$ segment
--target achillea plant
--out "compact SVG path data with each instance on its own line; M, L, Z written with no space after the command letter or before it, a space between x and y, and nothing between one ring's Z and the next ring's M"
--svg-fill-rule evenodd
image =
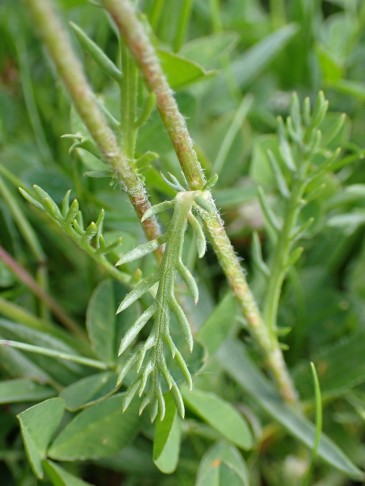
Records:
M3 210L0 255L0 354L4 381L0 384L0 402L10 405L3 413L18 417L24 445L11 439L16 433L14 425L1 432L5 474L11 484L20 484L21 477L47 481L55 485L110 484L109 468L123 473L119 480L146 484L168 484L163 474L173 474L172 482L204 484L309 484L322 480L345 484L346 478L363 479L363 473L353 462L363 427L333 426L343 409L352 426L356 421L352 416L363 408L363 333L359 317L362 308L359 242L362 210L353 215L351 205L364 197L356 163L364 152L349 137L349 124L345 115L329 111L329 103L306 69L315 56L328 86L340 93L359 93L360 88L327 72L340 55L326 52L333 43L321 44L314 28L321 20L325 36L330 30L318 7L288 11L283 2L271 1L268 13L257 5L243 7L239 1L228 2L224 13L220 2L107 0L72 8L65 1L58 4L70 22L69 33L53 1L24 0L19 11L8 10L11 21L5 37L16 55L22 89L41 161L36 162L23 150L14 167L7 162L7 151L0 147L5 162L0 167L0 192ZM43 46L54 69L38 63L48 86L32 80L29 70L40 50ZM343 39L342 46L362 45L354 9L344 7L343 20L357 25L351 41ZM248 25L255 18L263 19L253 40L245 36L236 22ZM305 95L283 92L283 86L296 86L295 74L303 73L299 86L307 86ZM351 459L324 433L341 436ZM67 98L49 115L55 97L64 87ZM292 436L290 457L280 438L287 433ZM252 224L242 229L241 215L250 213ZM290 16L308 27L304 30L286 20ZM29 36L32 56L23 54ZM257 45L241 50L266 32ZM333 97L336 110L346 104ZM289 459L296 463L295 473L289 469ZM84 66L74 51L80 49ZM13 149L22 146L22 134ZM307 56L301 65L299 51ZM24 469L26 453L30 468Z

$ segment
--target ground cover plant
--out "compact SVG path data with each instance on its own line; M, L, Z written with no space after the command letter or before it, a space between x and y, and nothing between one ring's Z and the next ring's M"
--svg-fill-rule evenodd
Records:
M364 201L363 143L365 84L363 79L365 6L359 1L207 0L104 0L89 2L77 0L3 0L0 6L0 404L0 484L9 485L261 485L343 485L364 483L365 338Z

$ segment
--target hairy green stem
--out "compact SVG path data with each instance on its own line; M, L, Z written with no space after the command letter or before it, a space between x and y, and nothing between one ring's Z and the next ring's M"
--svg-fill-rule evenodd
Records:
M142 182L138 177L133 167L119 147L114 133L110 128L100 108L84 74L82 67L73 50L69 38L53 8L52 3L48 0L23 0L32 16L37 31L48 50L51 58L55 64L59 75L67 89L79 114L106 161L112 167L115 177L122 185L128 194L131 202L140 220L150 205ZM159 227L154 217L144 221L143 228L148 239L155 239L159 234Z
M164 124L173 143L183 169L192 190L199 190L203 188L205 181L204 175L193 147L193 142L188 132L185 120L179 110L171 89L164 75L154 48L145 31L142 24L138 19L130 3L123 0L103 0L103 3L114 19L123 36L124 40L140 68L151 91L156 94L156 105Z
M103 4L112 16L126 43L133 55L150 89L156 96L156 103L158 110L172 142L187 180L191 189L198 190L203 189L206 182L205 178L184 119L180 112L170 87L163 72L155 50L135 12L129 0L102 0ZM253 336L261 349L268 367L272 374L284 399L290 401L295 400L296 394L286 368L282 353L277 341L271 342L268 330L262 318L237 257L225 231L223 223L215 206L213 199L209 196L209 203L212 208L210 216L205 219L205 225L218 258L241 308Z
M65 312L51 296L42 289L25 268L15 261L12 257L4 248L0 246L0 259L18 279L24 284L41 300L48 306L63 325L76 335L82 338L86 338L84 333L75 321L65 313Z

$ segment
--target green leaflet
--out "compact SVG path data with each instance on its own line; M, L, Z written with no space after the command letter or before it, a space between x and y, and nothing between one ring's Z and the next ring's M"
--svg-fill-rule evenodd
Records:
M152 422L159 413L161 421L164 417L166 408L163 387L167 385L180 415L184 417L184 406L181 394L174 377L167 364L165 351L168 349L184 380L191 389L192 383L191 375L183 356L175 344L170 333L170 314L174 315L191 353L193 346L193 338L187 317L174 295L176 273L180 273L195 301L198 301L198 288L190 272L181 261L186 226L188 222L192 225L197 241L199 256L203 256L206 246L204 233L197 218L191 213L197 197L204 200L203 192L181 190L171 202L159 204L148 210L143 219L173 207L173 215L165 234L158 240L141 245L125 255L119 260L118 264L129 262L141 257L155 250L160 244L165 243L165 252L158 271L142 280L123 300L117 309L120 313L144 295L157 283L157 290L153 302L142 314L128 330L121 341L119 354L124 355L146 325L153 317L153 323L149 336L132 355L119 374L118 385L122 384L127 374L133 367L137 367L137 376L128 388L124 404L125 410L136 394L143 397L140 408L140 414L149 405ZM170 174L171 182L166 179L168 184L179 190L183 188L175 177Z
M64 412L64 401L59 398L51 398L32 407L19 414L18 417L21 427L22 435L28 458L34 473L38 478L42 479L44 474L42 466L42 462L46 457L46 453L49 443L61 420Z
M103 230L104 210L101 210L98 217L95 222L91 222L88 227L84 228L83 215L79 208L79 203L75 198L70 205L70 190L65 195L60 209L47 192L35 185L32 190L19 188L20 194L31 204L41 210L46 212L49 217L75 242L77 246L90 256L93 260L104 268L109 275L120 282L125 284L129 282L130 276L118 270L108 261L107 256L121 244L123 239L119 238L107 244L102 234Z

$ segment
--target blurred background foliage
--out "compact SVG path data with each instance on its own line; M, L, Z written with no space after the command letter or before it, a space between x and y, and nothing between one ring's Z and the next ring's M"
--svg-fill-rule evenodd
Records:
M326 174L320 196L306 206L301 217L316 220L301 243L305 253L290 273L283 290L279 315L280 326L292 329L282 340L288 348L285 355L306 410L313 419L313 385L308 361L315 362L323 394L324 430L358 466L365 467L363 438L365 430L365 247L364 243L365 201L364 135L365 129L365 4L360 0L267 0L153 0L138 2L150 20L151 34L159 48L162 62L193 137L206 174L220 174L213 192L236 250L241 257L260 305L262 289L251 258L252 233L257 230L265 253L270 251L255 187L263 186L273 208L281 208L266 151L277 147L276 116L288 116L291 95L295 91L302 101L306 95L314 101L319 90L323 90L330 104L329 126L338 113L347 113L347 120L332 145L344 147L342 157L352 161L334 173ZM99 161L81 149L70 151L70 140L61 136L81 128L63 88L41 46L24 8L17 2L1 0L0 15L0 245L45 287L71 319L83 325L93 292L107 275L42 213L31 208L19 194L17 186L41 185L59 205L68 188L80 202L86 222L94 220L102 207L106 210L104 237L123 236L123 247L116 250L115 259L144 240L141 228L126 198L100 171ZM197 329L201 327L204 345L212 351L201 374L195 379L197 388L212 391L236 405L251 427L255 441L254 451L244 453L252 485L296 484L308 466L308 451L284 433L257 403L265 399L241 387L214 353L228 335L243 338L254 361L258 359L232 301L226 295L226 284L212 251L204 261L195 263L202 297L197 308L190 307ZM175 474L164 478L152 462L152 428L146 423L137 439L119 454L71 468L93 484L193 484L199 467L199 485L208 484L200 460L217 435L192 412L184 424L180 463ZM45 322L51 320L49 310L0 260L0 337L53 347L52 341L46 339ZM5 404L0 412L0 481L4 486L37 484L27 464L15 418L30 403L53 395L42 387L35 399L16 399L10 406L0 383L0 402ZM61 389L90 374L89 370L49 358L0 348L1 377L5 384L11 378L25 377ZM136 153L155 152L159 156L139 167L153 202L172 197L171 189L160 180L159 171L178 173L178 163L156 111L140 131ZM116 36L106 15L97 7L80 0L62 0L58 2L65 21L74 21L113 59L118 58ZM118 118L118 93L114 82L103 73L70 32L92 86L113 115ZM321 486L354 484L344 474L319 461L312 482ZM117 332L119 337L134 319L134 311L117 317ZM187 244L186 255L192 266L196 256ZM65 345L67 338L53 330L53 336ZM113 290L118 297L127 291L119 284ZM220 484L245 484L242 479L223 483L221 474ZM145 273L153 263L147 259L142 269ZM140 87L140 100L147 95ZM32 315L39 325L30 325ZM23 308L27 316L15 314ZM7 318L18 323L11 327Z

